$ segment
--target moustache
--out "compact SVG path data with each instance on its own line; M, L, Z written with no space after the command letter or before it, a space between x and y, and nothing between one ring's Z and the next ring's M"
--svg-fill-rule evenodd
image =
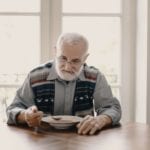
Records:
M69 74L76 74L72 71L62 70L62 72Z

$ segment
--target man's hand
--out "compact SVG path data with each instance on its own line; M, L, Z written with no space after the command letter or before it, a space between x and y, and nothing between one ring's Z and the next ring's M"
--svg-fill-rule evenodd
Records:
M78 134L82 134L84 135L88 134L92 135L96 133L96 131L100 130L104 127L108 125L111 125L112 121L111 118L106 115L100 115L95 117L91 116L90 117L89 115L85 117L77 126L78 130Z
M23 122L27 123L29 127L34 127L39 126L43 115L43 112L39 111L38 110L36 106L32 106L30 107L26 110L20 113L19 117L18 115L18 120L19 122Z

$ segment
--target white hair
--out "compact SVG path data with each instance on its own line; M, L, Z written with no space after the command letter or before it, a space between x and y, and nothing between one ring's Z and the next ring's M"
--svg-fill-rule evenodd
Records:
M86 51L88 51L88 47L89 43L88 45L88 40L82 35L78 33L64 33L60 35L57 41L56 46L57 49L61 49L61 46L65 43L71 45L77 45L81 43L84 44L85 50Z

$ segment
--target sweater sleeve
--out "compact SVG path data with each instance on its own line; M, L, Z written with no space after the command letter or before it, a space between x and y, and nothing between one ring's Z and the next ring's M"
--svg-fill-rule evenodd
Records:
M115 97L113 95L110 87L106 80L106 79L103 74L102 75L99 71L97 78L97 79L94 95L95 104L96 110L98 115L104 114L108 116L112 119L112 125L114 125L118 124L121 118L121 108L119 100Z
M17 124L16 118L19 113L24 110L33 105L34 105L34 100L33 102L34 97L32 89L30 83L30 73L25 80L23 84L17 91L12 103L7 107L6 112L8 120L7 119L7 124Z

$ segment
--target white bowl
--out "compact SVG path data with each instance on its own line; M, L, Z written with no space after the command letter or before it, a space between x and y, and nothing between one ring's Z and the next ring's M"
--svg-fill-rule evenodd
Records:
M75 116L60 115L58 116L50 116L44 117L43 116L42 121L50 124L50 126L54 127L56 129L67 129L73 126L81 121L82 119L81 117Z

